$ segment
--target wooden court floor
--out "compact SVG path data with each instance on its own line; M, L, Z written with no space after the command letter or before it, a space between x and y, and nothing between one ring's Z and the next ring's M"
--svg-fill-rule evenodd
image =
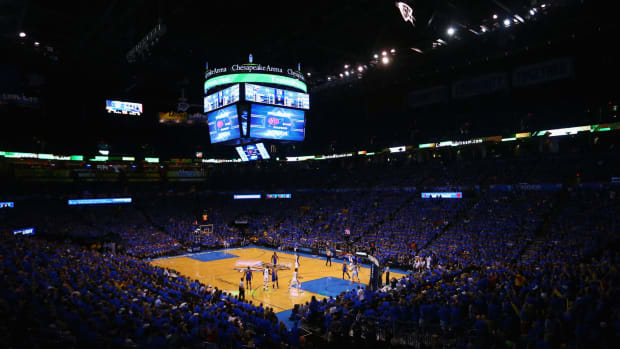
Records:
M325 266L325 258L316 258L300 256L298 276L302 286L302 293L294 289L288 290L294 267L294 254L277 251L279 258L278 264L291 264L291 269L278 271L279 288L274 289L271 285L268 290L263 290L263 272L253 272L251 293L246 290L246 300L252 300L254 304L261 304L274 308L275 312L285 311L293 308L295 304L305 303L314 296L319 300L326 297L322 295L303 290L303 283L314 280L329 277L342 278L342 260L333 258L332 266ZM239 257L202 261L185 256L160 259L150 261L153 265L174 270L180 274L192 280L198 280L206 285L210 285L234 294L238 294L238 285L243 273L234 269L239 267L237 263L241 264L261 261L265 264L269 262L274 251L260 248L250 247L251 248L228 249L219 251ZM362 266L359 273L362 284L367 285L369 281L370 269ZM391 273L395 277L400 278L403 274Z

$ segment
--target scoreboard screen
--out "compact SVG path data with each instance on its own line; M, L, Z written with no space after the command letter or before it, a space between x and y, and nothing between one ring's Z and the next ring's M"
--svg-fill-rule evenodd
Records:
M288 193L284 194L267 194L265 195L266 199L288 199L292 198L292 194Z
M238 116L237 115L237 105L232 105L209 113L208 112L207 117L209 128L209 132L211 143L218 143L238 138L240 137Z
M237 84L207 96L204 99L204 112L206 113L239 101L239 94L240 96L239 88L241 87Z
M252 102L261 103L309 110L309 96L308 94L274 88L263 86L246 83L245 86L245 99Z
M269 139L281 140L300 141L304 140L305 132L305 115L304 111L293 109L252 104L251 108L250 123L250 137Z
M108 114L136 115L138 116L143 113L143 105L140 103L125 102L121 101L110 100L106 100L106 110Z
M133 198L103 198L99 199L68 199L68 205L87 205L108 204L118 204L131 203Z
M265 147L263 143L254 144L250 145L236 147L237 152L242 160L243 161L249 161L266 159L270 159L270 156Z
M35 234L35 230L34 226L29 228L20 229L12 231L14 235L31 235Z
M462 192L422 192L421 194L421 198L453 198L460 199L463 197Z

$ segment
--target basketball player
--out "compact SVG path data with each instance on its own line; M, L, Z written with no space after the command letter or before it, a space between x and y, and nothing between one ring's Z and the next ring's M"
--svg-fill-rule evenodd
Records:
M332 253L328 246L327 248L326 246L326 261L325 265L327 266L328 262L330 267L332 264Z
M294 286L295 284L299 291L301 287L301 284L298 279L298 269L296 268L293 274L291 282L289 286L289 289Z
M345 278L345 274L346 274L348 279L351 279L351 277L348 272L348 267L346 261L343 261L342 277L343 281Z
M277 270L275 266L272 269L271 273L272 275L272 287L275 289L277 285L278 290L279 288Z
M264 269L264 283L263 281L264 290L268 289L269 283L269 270L266 266Z
M359 272L359 268L358 264L354 264L351 266L352 270L351 283L353 283L353 279L356 278L358 282L362 282L361 281L358 274Z
M296 271L298 269L300 265L299 260L300 262L300 257L296 252L295 257L295 267Z
M253 289L252 288L251 279L252 281L252 271L250 268L250 266L248 266L245 272L246 288L249 290Z
M279 258L276 253L275 250L271 258L272 262L273 265L276 266L278 262Z

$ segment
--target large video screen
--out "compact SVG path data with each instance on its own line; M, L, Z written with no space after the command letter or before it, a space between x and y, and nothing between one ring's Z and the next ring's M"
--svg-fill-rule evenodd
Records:
M111 114L132 115L138 115L136 116L142 115L143 111L143 105L140 103L125 102L121 101L110 100L106 100L106 109L107 113Z
M270 159L270 156L265 147L263 143L259 143L257 144L253 144L244 146L240 146L236 147L237 152L239 155L242 161L250 161L266 159Z
M211 143L218 143L238 138L240 137L238 116L237 115L237 105L232 105L209 113L208 112L207 117L209 128L209 132Z
M239 83L230 87L207 96L204 99L204 112L206 113L239 101Z
M245 99L248 101L267 104L277 105L308 110L309 108L309 96L308 94L274 88L263 86L246 83L245 86Z
M250 129L250 137L280 140L303 141L305 134L305 115L304 111L292 109L253 104L251 106Z

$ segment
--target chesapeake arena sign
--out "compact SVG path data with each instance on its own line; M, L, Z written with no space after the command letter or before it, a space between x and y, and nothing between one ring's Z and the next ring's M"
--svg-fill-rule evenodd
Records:
M302 73L290 68L285 68L267 65L255 64L236 64L231 66L211 69L205 73L205 78L208 79L212 77L224 74L235 73L274 73L291 77L305 82L306 80Z
M230 66L214 68L206 71L205 76L205 91L216 86L229 83L242 82L270 82L284 85L300 89L307 92L306 80L302 73L290 68L284 68L275 66L258 64L235 64ZM257 74L256 78L261 81L250 81L254 79L247 74Z

